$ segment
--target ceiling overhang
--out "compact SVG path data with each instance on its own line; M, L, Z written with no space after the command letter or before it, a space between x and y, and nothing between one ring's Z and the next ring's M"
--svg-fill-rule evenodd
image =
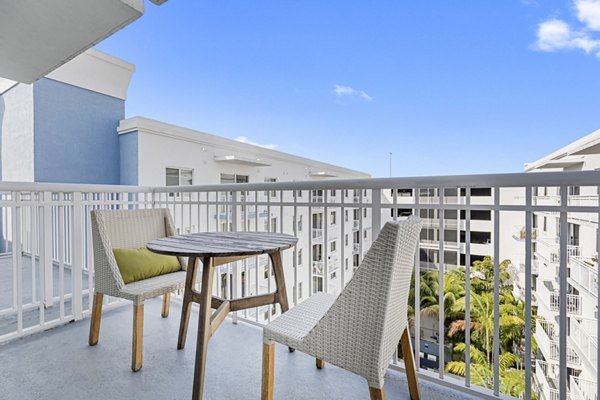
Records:
M314 177L326 177L328 178L333 177L337 177L337 175L327 171L321 170L317 171L311 171L309 172L309 176Z
M214 156L214 160L221 163L229 163L243 165L248 166L261 167L270 166L272 165L258 158L253 159L251 158L240 157L235 155L225 155L223 156Z
M141 16L144 10L143 0L56 0L49 1L28 0L0 0L0 77L24 83L31 83L44 76L117 31L126 26Z

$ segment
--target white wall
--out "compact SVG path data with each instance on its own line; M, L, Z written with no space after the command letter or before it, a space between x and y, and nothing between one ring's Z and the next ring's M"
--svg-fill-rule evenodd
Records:
M19 84L0 96L0 131L1 143L2 181L15 181L32 182L34 178L34 143L33 85Z

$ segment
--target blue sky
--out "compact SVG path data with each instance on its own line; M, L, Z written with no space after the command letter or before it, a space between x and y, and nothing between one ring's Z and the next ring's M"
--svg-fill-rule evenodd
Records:
M372 173L376 177L389 176L389 152L393 152L393 176L414 176L504 172L521 172L524 162L533 161L600 127L600 0L404 1L330 0L230 0L224 1L172 0L159 7L147 2L145 16L100 44L97 48L135 64L137 69L130 86L126 109L127 116L140 115L230 138L244 137L255 143L277 145L276 149Z

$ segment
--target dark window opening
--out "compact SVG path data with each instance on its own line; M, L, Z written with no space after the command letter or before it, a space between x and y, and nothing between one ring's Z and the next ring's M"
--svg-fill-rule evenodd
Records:
M491 219L491 211L487 210L471 210L471 220L479 220L490 221ZM465 210L461 210L461 219L466 219L466 212Z
M470 242L474 244L486 244L491 243L491 233L489 232L471 231L471 233ZM461 230L461 243L465 243L466 241L466 232Z

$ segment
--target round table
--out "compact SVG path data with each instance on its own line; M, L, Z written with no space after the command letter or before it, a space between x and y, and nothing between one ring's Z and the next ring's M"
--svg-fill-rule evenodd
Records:
M283 313L289 309L283 269L281 252L294 246L299 239L288 234L260 232L209 232L167 237L152 241L147 244L148 249L157 253L182 257L188 257L184 295L177 349L184 349L192 303L199 303L200 307L193 391L193 399L202 400L207 349L210 338L218 328L229 312L267 305L279 303ZM230 300L211 295L213 286L214 268L220 265L262 254L268 254L272 263L276 287L276 292ZM203 263L200 293L194 289L199 258ZM212 312L213 307L216 311Z

